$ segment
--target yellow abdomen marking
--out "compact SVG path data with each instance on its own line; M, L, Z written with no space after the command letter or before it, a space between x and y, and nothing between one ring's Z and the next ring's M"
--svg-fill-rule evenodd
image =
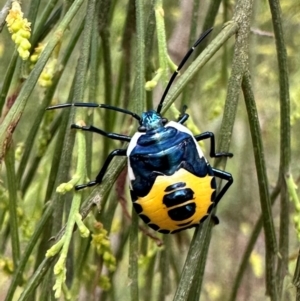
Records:
M215 189L211 188L211 183L213 176L198 177L182 168L172 175L157 176L153 186L149 193L144 197L139 197L135 203L140 204L143 209L143 211L139 213L146 216L150 219L150 224L155 224L161 229L171 231L177 230L185 226L189 225L189 226L198 224L203 217L208 214L208 209L212 203L212 196ZM164 197L168 194L173 192L164 190L173 184L181 182L187 184L183 187L193 190L192 199L183 202L179 204L172 205L168 204L168 207L163 203ZM192 205L188 207L195 207L195 212L189 218L178 220L173 220L170 216L170 209L178 208L180 213L180 207L184 207L187 205ZM172 190L177 192L183 188L176 188Z

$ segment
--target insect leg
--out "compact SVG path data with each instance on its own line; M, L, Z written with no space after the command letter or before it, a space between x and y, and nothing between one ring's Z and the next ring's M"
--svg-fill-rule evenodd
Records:
M189 117L190 116L186 113L187 107L185 104L182 108L182 110L177 120L178 123L183 124Z
M91 181L85 184L81 184L76 186L75 187L76 190L80 190L84 188L94 186L101 183L109 165L112 160L115 156L126 156L127 149L115 149L109 154L104 163L99 173L94 181Z
M214 133L210 132L205 132L195 136L193 137L197 140L195 141L200 141L206 139L210 139L211 146L210 151L210 157L231 157L229 158L233 157L233 154L231 153L222 152L218 153L215 152L215 140Z
M231 174L227 172L219 170L219 169L212 168L213 171L215 176L227 181L227 182L224 186L220 191L216 197L214 201L215 205L216 206L218 202L219 202L233 182L233 179Z
M80 129L80 130L92 132L102 135L111 139L117 140L130 142L131 138L130 136L120 134L116 133L110 133L95 127L91 125L89 126L80 126L76 124L72 124L71 127L71 128L76 129Z

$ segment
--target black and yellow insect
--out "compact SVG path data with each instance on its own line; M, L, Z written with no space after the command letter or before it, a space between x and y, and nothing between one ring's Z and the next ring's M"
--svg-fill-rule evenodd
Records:
M133 205L137 213L148 226L161 233L174 233L198 225L205 220L211 211L218 203L233 182L231 174L211 167L197 142L206 139L210 139L211 146L210 157L232 157L232 153L216 153L214 136L213 132L205 132L195 136L183 124L189 117L184 110L176 122L165 119L160 114L165 98L176 76L198 44L210 33L211 29L203 33L193 46L187 53L172 76L166 88L156 111L152 110L145 112L140 116L128 110L104 104L86 103L60 104L47 109L54 109L72 106L81 107L98 107L116 111L130 115L139 122L138 130L132 137L119 134L106 132L93 126L79 126L73 123L72 128L98 133L112 139L129 142L129 147L115 150L110 153L95 180L75 187L77 190L96 185L101 183L110 163L115 156L128 156L128 175L130 183L130 189ZM217 194L215 176L227 182Z

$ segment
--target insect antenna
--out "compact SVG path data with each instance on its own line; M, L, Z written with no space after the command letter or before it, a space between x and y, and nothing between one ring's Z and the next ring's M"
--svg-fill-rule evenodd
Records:
M119 112L130 115L134 118L140 122L141 122L141 117L137 114L128 110L121 108L109 105L104 104L88 103L67 103L63 104L60 104L48 107L45 109L48 110L58 109L75 106L76 107L98 108L102 108Z
M184 65L195 49L210 33L213 29L214 28L210 28L203 33L201 35L197 41L194 44L188 51L180 63L176 71L174 72L169 81L166 88L165 89L163 94L156 111L158 112L156 113L160 113L161 109L162 109L165 98L168 93L170 88L179 72Z

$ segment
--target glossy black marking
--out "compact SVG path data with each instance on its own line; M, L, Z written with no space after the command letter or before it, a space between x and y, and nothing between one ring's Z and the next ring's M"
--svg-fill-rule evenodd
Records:
M203 216L200 220L199 223L199 224L204 222L208 217L208 215Z
M136 194L133 190L130 190L130 193L132 201L135 202L138 200L138 196Z
M175 221L182 221L186 219L190 218L195 214L196 210L196 204L194 203L190 203L190 204L172 209L168 211L168 214L171 219Z
M192 224L192 225L178 229L171 232L171 234L174 234L182 231L185 230L196 227L200 224Z
M161 228L155 224L151 223L150 223L147 225L153 229L153 230L157 231Z
M194 192L193 191L191 188L187 188L183 189L177 190L165 195L163 198L163 204L165 204L168 208L171 207L181 204L193 199Z
M216 215L212 215L212 217L211 218L215 225L218 225L220 222L217 216Z
M214 202L216 197L216 190L212 192L214 193L211 194L211 202Z
M215 178L214 176L211 180L211 183L210 184L212 189L216 189L217 187Z
M161 229L157 231L160 233L164 234L168 234L172 231L169 230Z
M137 203L133 202L133 206L135 210L137 213L138 214L142 213L143 211L143 209L141 205Z
M147 216L143 214L139 214L139 217L147 224L151 221L148 216Z
M214 209L215 205L214 203L212 204L208 207L207 212L208 214Z
M176 183L175 183L166 187L164 191L167 192L178 189L178 188L182 188L186 186L186 183L184 182L178 182Z
M191 221L184 223L178 224L179 227L184 227L191 224L192 223L192 219Z

